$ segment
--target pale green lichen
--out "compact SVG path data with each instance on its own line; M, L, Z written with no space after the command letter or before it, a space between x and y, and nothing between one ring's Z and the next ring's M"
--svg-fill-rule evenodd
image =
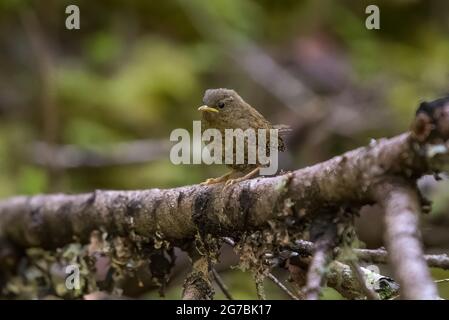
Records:
M128 237L114 237L100 231L92 231L89 244L72 243L58 249L49 251L38 248L31 248L26 251L21 263L17 268L15 276L10 276L4 286L0 296L8 298L31 299L61 298L68 299L79 299L87 294L101 290L117 295L123 294L122 286L127 279L134 278L141 282L138 275L141 270L151 270L152 281L164 287L168 280L174 261L172 254L172 248L168 242L163 244L164 249L148 250L151 246L141 243L137 245ZM79 275L79 286L70 287L66 284L72 272L68 273L68 266L75 266ZM155 254L163 255L164 259L168 259L166 263L160 264L166 267L153 266L151 257ZM158 259L159 264L162 259Z

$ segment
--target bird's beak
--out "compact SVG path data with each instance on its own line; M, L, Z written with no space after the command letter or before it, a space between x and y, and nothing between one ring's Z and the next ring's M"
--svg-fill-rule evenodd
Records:
M206 105L204 105L200 107L199 106L198 111L207 112L214 112L218 113L219 111L217 109L210 107Z

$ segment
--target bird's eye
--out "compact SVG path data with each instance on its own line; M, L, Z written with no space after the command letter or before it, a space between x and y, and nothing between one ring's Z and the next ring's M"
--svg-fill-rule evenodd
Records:
M224 102L221 101L217 103L217 106L221 109L225 106Z

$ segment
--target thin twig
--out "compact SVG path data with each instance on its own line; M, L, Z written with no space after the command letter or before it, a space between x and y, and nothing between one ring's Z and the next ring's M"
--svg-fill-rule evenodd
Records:
M440 283L449 282L449 278L445 279L441 279L433 281L436 283Z
M286 286L271 273L269 273L267 277L271 280L278 286L289 296L294 300L300 300L297 296L292 293ZM222 237L222 240L226 243L232 247L236 246L235 245L235 241L228 237Z
M146 139L148 140L136 140L108 145L104 145L99 149L84 148L74 145L56 145L43 142L36 142L31 145L29 149L30 161L37 165L62 169L67 169L85 167L100 167L118 165L124 165L144 163L160 159L168 154L170 150L170 144L168 140ZM47 156L52 153L52 157Z
M383 248L379 248L377 249L353 249L353 251L357 257L359 261L375 264L388 264L388 252ZM447 270L449 269L449 256L446 254L434 254L430 255L428 254L423 256L429 267L439 268ZM294 245L290 247L292 250L310 254L313 252L313 243L309 241L301 240L297 240Z
M268 276L269 279L271 280L289 296L294 300L300 300L297 296L292 293L284 284L271 273L269 273Z
M209 300L213 299L214 291L211 282L209 273L210 263L208 257L200 255L196 248L193 250L191 250L190 254L192 261L192 270L187 276L183 285L182 300Z
M221 290L228 300L234 300L231 294L230 293L228 288L215 268L212 268L212 273L215 281Z
M323 248L319 248L321 249L316 250L311 260L307 274L305 292L307 300L318 300L324 278L325 273L325 269L330 260L330 251Z
M357 256L359 260L370 263L376 263L383 264L388 263L388 252L382 248L377 249L354 249L354 251ZM434 267L444 269L449 269L449 256L446 254L439 254L437 255L433 254L431 255L424 255L424 259L429 267Z
M328 267L334 257L333 250L338 244L338 234L335 222L335 213L331 210L316 217L311 224L310 229L311 238L314 242L312 259L311 259L306 277L305 294L307 300L318 300L321 289L324 282Z

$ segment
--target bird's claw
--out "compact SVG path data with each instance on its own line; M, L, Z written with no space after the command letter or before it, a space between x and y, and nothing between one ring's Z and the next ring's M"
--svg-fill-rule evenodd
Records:
M225 188L228 187L232 186L233 185L243 181L247 179L239 178L235 178L237 179L228 179L225 184Z
M200 183L200 185L209 185L213 184L218 183L215 178L209 178L205 181Z
M224 177L220 177L216 178L209 178L205 181L199 184L202 185L209 185L214 184L221 183L225 181L226 181Z
M233 184L235 184L235 180L237 179L230 179L225 182L225 187L228 187L232 185Z

